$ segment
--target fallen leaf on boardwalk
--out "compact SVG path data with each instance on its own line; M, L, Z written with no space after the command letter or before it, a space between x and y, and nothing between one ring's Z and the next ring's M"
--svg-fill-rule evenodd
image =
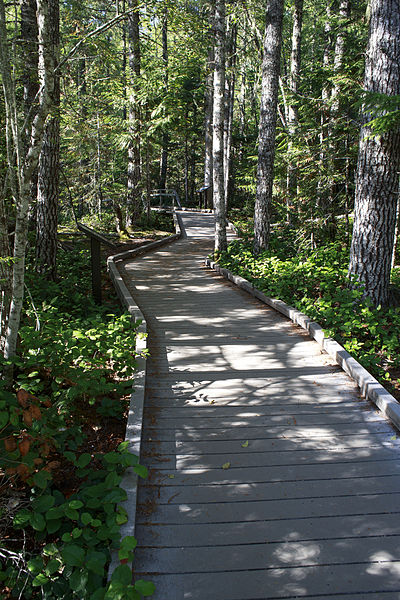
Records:
M247 439L245 442L241 444L242 449L243 448L247 448L249 446L249 442Z
M225 470L230 468L231 464L230 462L227 462L222 465L222 469L224 469Z
M171 479L174 479L175 477L175 475L174 474L170 474L167 476Z
M209 403L211 404L215 403L215 400L210 400Z
M397 436L395 435L390 438L392 440L397 440Z

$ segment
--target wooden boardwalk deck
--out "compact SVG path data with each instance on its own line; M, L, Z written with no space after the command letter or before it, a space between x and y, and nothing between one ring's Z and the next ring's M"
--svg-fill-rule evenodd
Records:
M212 216L181 213L188 237L132 262L124 262L124 279L148 320L151 357L148 362L144 438L142 462L150 468L150 479L140 483L136 533L139 543L134 564L136 576L152 579L157 587L155 600L261 600L304 598L342 600L400 600L400 447L393 428L367 402L361 401L354 385L302 330L202 266L202 260L212 248Z

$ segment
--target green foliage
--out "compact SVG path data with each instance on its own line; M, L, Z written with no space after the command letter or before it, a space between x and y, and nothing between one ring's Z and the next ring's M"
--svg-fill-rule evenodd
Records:
M120 486L124 471L130 467L141 477L147 477L147 470L129 450L126 441L110 452L88 452L85 440L87 428L96 420L100 437L103 419L122 417L127 407L122 399L131 387L135 369L135 344L137 323L132 323L129 314L116 314L107 307L97 307L87 294L88 285L87 256L85 252L72 252L60 257L59 271L64 275L58 283L46 282L37 276L28 278L32 300L28 300L21 330L20 355L15 361L17 369L14 390L8 391L0 382L0 466L11 490L16 490L16 499L8 513L0 513L0 526L13 531L11 538L25 537L31 541L27 550L3 543L0 565L0 582L12 590L12 597L41 598L46 600L71 599L128 599L149 596L153 586L149 583L131 584L132 574L126 564L116 570L109 584L106 579L111 550L119 551L121 561L132 561L136 539L127 537L120 542L120 528L127 520L127 514L121 503L126 500L126 493Z
M390 371L400 367L400 342L397 333L400 327L400 308L392 308L384 310L380 307L374 309L370 301L362 298L362 290L361 286L349 287L347 277L348 253L341 243L333 243L310 252L302 251L296 254L291 246L282 241L277 244L277 238L272 236L271 249L256 258L253 254L251 242L235 241L230 244L227 252L222 254L218 261L220 265L247 279L269 296L280 299L293 306L321 324L327 334L333 337L340 343L366 368L382 382L387 385L391 378Z

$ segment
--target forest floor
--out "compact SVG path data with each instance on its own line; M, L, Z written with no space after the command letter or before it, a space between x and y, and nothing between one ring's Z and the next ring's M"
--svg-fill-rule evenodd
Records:
M92 508L85 506L85 495L91 483L101 487L112 471L122 474L122 466L128 459L123 445L134 367L135 328L131 325L129 316L124 314L105 268L107 255L134 249L171 233L160 229L141 231L126 241L113 236L118 248L102 250L102 306L96 306L91 299L89 247L88 239L77 231L63 229L59 236L59 281L50 284L28 274L27 281L28 290L26 308L21 329L20 354L15 370L15 384L11 393L1 389L0 502L0 598L26 600L39 597L45 592L63 595L70 585L75 593L83 581L94 589L104 584L100 571L105 575L107 549L117 540L119 527L126 519L126 515L113 507L117 520L96 537L96 531L90 523L84 526L88 515L93 515L92 523L109 520L92 498ZM68 544L89 556L91 547L96 547L97 561L92 571L83 570L68 554ZM123 499L118 488L119 475L108 486L117 503ZM42 554L49 548L55 548L53 555Z

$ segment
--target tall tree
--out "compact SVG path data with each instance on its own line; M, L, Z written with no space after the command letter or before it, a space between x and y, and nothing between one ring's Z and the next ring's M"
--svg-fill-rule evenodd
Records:
M226 53L227 51L225 86L225 103L224 144L224 189L225 197L224 199L226 210L228 210L229 184L230 182L232 143L234 105L236 76L236 58L237 54L236 50L237 44L237 24L234 22L229 22L229 27L227 33Z
M47 120L39 162L37 199L36 256L36 270L40 273L45 274L48 279L56 279L57 233L58 218L60 155L60 118L59 114L60 96L60 74L57 70L54 77L54 87L52 97L53 114ZM53 56L53 64L58 66L59 58L59 0L49 0L49 51Z
M204 126L205 144L204 178L204 186L212 186L212 157L213 149L212 145L213 139L213 72L214 50L212 46L208 50L207 66L207 70L205 86L204 110L205 112Z
M279 83L283 12L284 0L270 0L267 5L266 22L263 49L261 95L259 130L259 140L257 174L256 195L254 218L254 252L258 253L268 247L270 231L270 217L269 213L272 197L274 165L278 93Z
M288 145L288 152L289 160L287 174L287 192L289 205L293 204L293 200L297 193L297 161L292 155L293 142L295 137L299 122L297 105L298 101L297 97L299 85L301 65L301 44L302 32L303 10L303 0L295 0L293 12L292 40L289 81L290 100L288 106L288 111L287 120L289 140ZM290 220L290 213L288 210L288 220Z
M168 7L165 5L162 22L162 56L164 72L164 103L168 94L169 80L168 40ZM159 186L161 190L166 188L168 161L169 133L165 128L162 135L162 143L160 167L160 179Z
M224 184L224 132L225 110L225 30L226 26L225 17L225 0L215 0L214 41L213 117L213 199L215 214L215 252L223 251L227 248L226 225L226 214Z
M137 0L128 0L128 6L131 11L128 18L129 67L130 71L129 124L129 132L130 136L128 150L128 181L126 219L126 225L131 226L136 222L140 215L141 211L141 163L140 140L140 106L138 97L141 69L141 55L139 31L139 8Z
M355 277L363 285L365 295L371 299L375 305L388 305L390 298L389 289L396 218L396 210L399 187L400 152L400 130L398 125L377 136L369 125L371 117L371 98L363 111L356 181L354 224L349 265L349 277ZM370 0L370 19L369 40L366 57L364 87L366 94L376 94L374 100L400 94L400 0Z
M49 50L50 46L49 39L48 0L37 0L37 10L39 65L39 81L40 85L39 98L35 111L31 129L29 145L24 149L22 132L19 120L16 91L11 60L7 43L7 31L4 0L0 0L0 65L6 109L7 130L12 136L8 143L12 149L11 156L16 156L16 171L14 187L16 211L16 222L14 240L11 301L6 326L6 331L1 334L5 336L4 353L5 357L9 358L15 355L24 293L25 260L28 226L28 213L30 202L30 189L32 175L37 167L44 133L45 122L48 114L51 109L54 86L54 71L55 67L53 56Z

